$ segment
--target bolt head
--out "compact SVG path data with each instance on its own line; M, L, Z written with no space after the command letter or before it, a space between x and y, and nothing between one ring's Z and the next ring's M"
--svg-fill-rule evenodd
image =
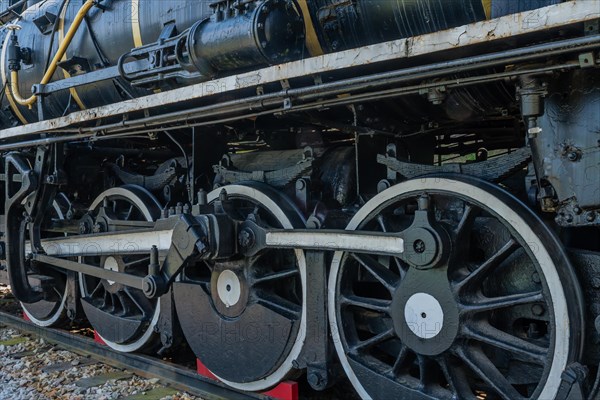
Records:
M539 304L536 304L532 306L532 313L537 316L540 316L544 314L545 310L543 306Z
M586 221L588 222L592 222L596 219L596 215L594 211L587 213L586 217Z
M312 388L320 388L323 382L323 378L320 373L316 372L312 372L308 375L307 379Z
M249 248L253 246L255 242L255 237L254 233L251 229L245 228L240 231L240 232L238 236L238 241L239 245L243 248Z
M426 246L424 241L419 239L420 240L416 240L413 244L414 251L420 254L424 253L426 249Z

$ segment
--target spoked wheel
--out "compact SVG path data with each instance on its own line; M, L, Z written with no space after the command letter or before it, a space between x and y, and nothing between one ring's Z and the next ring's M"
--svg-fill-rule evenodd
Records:
M329 282L329 315L336 351L351 382L362 397L379 399L406 398L475 399L553 399L558 391L563 370L581 356L583 327L582 295L573 271L559 241L543 222L516 199L498 187L482 181L453 176L448 178L425 178L401 183L379 194L358 211L347 228L371 231L401 232L413 223L418 198L427 197L432 218L448 233L450 249L436 268L421 268L409 265L398 258L339 252L334 255ZM421 240L407 241L404 248L411 246L417 252L427 252Z
M50 265L40 263L36 263L35 267L35 271L31 271L33 275L39 275L51 277L53 281L51 292L45 299L34 303L21 303L24 313L29 320L36 325L43 327L47 327L56 325L64 320L66 316L67 284L68 277L65 271ZM65 214L69 208L70 204L69 200L63 193L59 193L53 203L51 210L49 223L51 226L53 220L65 220ZM52 233L46 232L45 237L51 237Z
M180 282L176 282L173 289L177 312L185 337L199 360L224 383L241 390L252 391L262 390L273 386L294 372L293 362L298 356L304 343L306 319L305 288L306 264L303 251L285 250L267 250L253 257L241 257L225 261L199 263L186 268ZM302 217L291 202L267 186L253 185L232 185L224 187L231 206L225 208L231 218L243 221L249 216L262 226L291 229L303 225ZM208 200L213 203L217 200L222 189L210 192Z
M149 300L141 290L129 287L107 280L84 275L80 275L80 288L83 308L87 318L97 333L108 346L121 352L131 352L143 349L154 344L156 337L154 330L160 313L159 300ZM110 228L109 219L116 220L123 226L127 220L132 223L155 220L160 217L161 207L157 200L147 191L140 187L127 185L122 187L108 189L99 196L90 207L90 211L96 216L96 230L103 231ZM149 255L132 254L123 256L106 255L81 258L83 263L103 268L145 277L148 273ZM126 249L130 247L134 251L137 247L137 243L118 243Z

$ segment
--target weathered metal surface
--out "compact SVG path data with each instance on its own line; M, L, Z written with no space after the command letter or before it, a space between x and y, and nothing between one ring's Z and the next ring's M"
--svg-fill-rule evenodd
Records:
M199 99L247 88L255 87L296 77L318 74L386 61L397 61L448 50L453 50L479 44L492 43L520 35L548 32L554 29L599 18L598 1L575 1L476 23L448 30L415 37L377 44L302 60L217 79L182 88L73 113L63 117L7 129L0 132L0 139L14 139L22 136L51 131L67 131L85 122L121 115L143 109L151 109Z

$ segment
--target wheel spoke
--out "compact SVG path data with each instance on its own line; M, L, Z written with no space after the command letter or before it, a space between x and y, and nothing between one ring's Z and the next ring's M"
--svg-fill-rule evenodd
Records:
M541 365L544 365L547 360L548 349L515 336L498 329L487 323L480 323L475 326L464 326L462 332L467 337L492 346L501 349L505 350L517 356L521 360Z
M275 294L266 292L258 289L255 293L259 304L281 315L289 320L300 320L302 309L300 305L294 303Z
M461 358L470 369L474 372L488 385L495 390L502 399L509 400L515 400L523 398L491 361L484 353L481 349L463 347L456 350L456 354Z
M376 217L377 221L382 230L382 232L388 232L388 231L385 225L385 221L383 215L381 215L381 214Z
M397 377L399 374L401 369L404 365L407 360L410 351L408 347L403 343L399 352L396 358L394 363L390 369L387 374L393 377Z
M151 301L134 290L127 287L124 291L127 295L143 317L146 317L150 315L154 307Z
M470 204L465 204L464 211L460 221L455 229L455 234L457 238L462 239L466 233L468 233L480 211L479 209Z
M144 257L137 259L124 263L124 267L127 268L128 268L135 265L142 264L148 265L150 260L150 257Z
M424 389L436 383L435 374L435 367L434 363L430 357L421 355L417 355L417 361L419 365L419 374L420 386Z
M513 239L510 239L506 244L493 255L462 280L456 284L456 289L459 291L463 290L467 287L475 285L482 282L488 274L491 271L496 268L512 254L519 246L517 242Z
M132 315L132 311L131 306L132 302L128 300L129 296L127 296L124 292L120 291L121 292L117 292L116 297L118 300L121 306L122 310L122 316L126 317Z
M534 291L536 292L521 293L504 296L495 297L491 298L481 297L471 303L463 304L461 306L461 311L467 313L481 313L514 306L539 302L544 300L544 297L541 291Z
M361 308L377 312L383 313L390 314L391 300L386 300L373 298L369 298L355 295L341 295L338 303L342 306L352 306Z
M399 276L395 274L376 260L368 255L362 254L351 253L354 258L376 279L388 289L388 291L393 292L397 286L399 284L400 280Z
M132 204L131 204L124 218L122 218L126 221L130 220L132 213L134 209L134 205Z
M384 342L395 337L394 329L391 328L374 336L351 347L350 346L350 351L355 354L365 350L376 345Z
M271 281L284 279L292 277L298 276L299 272L297 268L288 269L275 272L258 277L254 278L254 284L260 284Z
M92 291L88 296L90 298L94 298L96 293L100 288L104 288L104 286L102 282L102 280L98 280L98 282L94 289Z
M456 394L459 399L471 400L475 400L477 399L468 383L469 382L464 370L460 367L455 365L450 365L450 361L448 356L443 356L437 360L448 383Z

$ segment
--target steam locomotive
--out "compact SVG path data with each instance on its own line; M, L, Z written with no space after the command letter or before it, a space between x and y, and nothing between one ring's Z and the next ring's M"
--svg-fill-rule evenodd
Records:
M0 279L8 283L28 319L41 327L59 326L66 321L85 318L104 342L117 351L163 354L187 347L222 383L241 391L260 392L293 377L316 391L342 387L362 398L385 399L596 399L600 389L600 3L596 0L216 0L1 0L0 103L1 199Z

